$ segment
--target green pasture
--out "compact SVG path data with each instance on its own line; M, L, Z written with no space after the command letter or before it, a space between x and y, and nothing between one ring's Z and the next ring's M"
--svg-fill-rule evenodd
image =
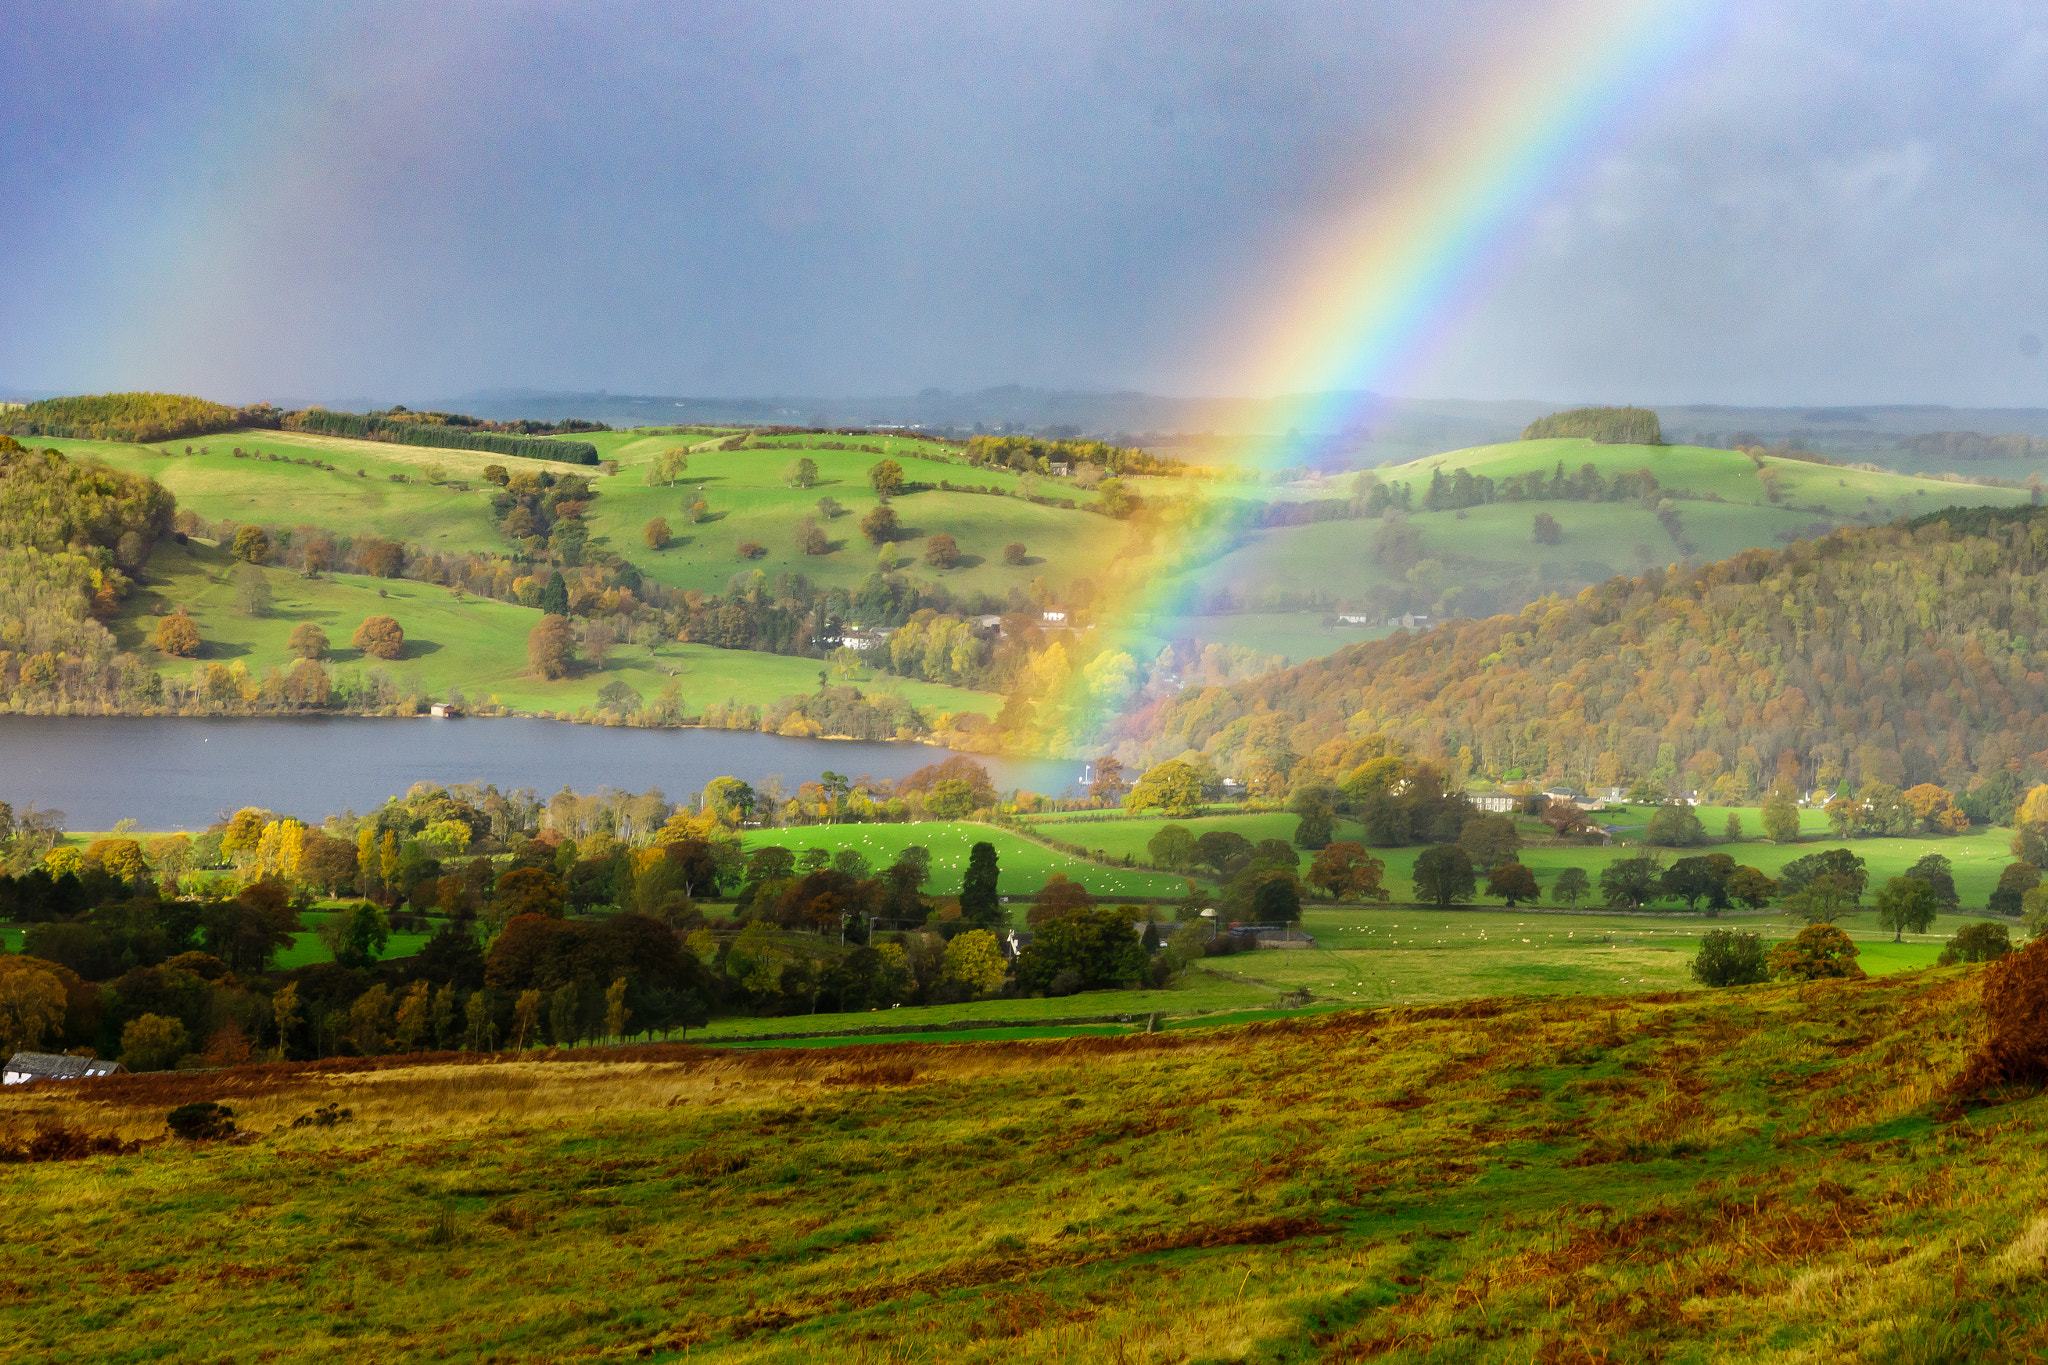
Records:
M1555 842L1547 828L1530 819L1516 822L1525 842L1519 859L1534 872L1548 905L1551 881L1566 867L1582 867L1596 886L1600 871L1613 859L1649 854L1670 861L1693 854L1723 853L1774 876L1787 862L1825 848L1847 847L1865 860L1872 890L1931 852L1949 857L1959 897L1965 907L1985 906L2003 868L2011 862L2009 829L1976 826L1967 834L1834 839L1821 810L1801 810L1801 840L1780 846L1763 839L1760 807L1701 807L1697 810L1712 843L1695 849L1652 848L1638 843L1650 811L1633 807L1594 813L1595 821L1615 826L1618 838L1613 846ZM1026 817L1028 823L1047 837L1122 858L1126 853L1143 860L1147 842L1167 824L1180 824L1197 836L1209 829L1229 829L1254 842L1268 838L1291 839L1300 818L1284 811L1231 814L1212 810L1203 816L1174 819L1154 815L1103 820L1058 815ZM1415 900L1412 871L1422 846L1369 849L1387 865L1383 881L1396 904ZM1732 844L1722 839L1728 814L1739 817L1746 837ZM1360 827L1340 819L1336 837L1362 841ZM1304 871L1314 855L1301 849ZM1484 901L1484 874L1479 878L1479 899Z
M278 952L274 965L277 970L287 971L333 960L332 955L318 936L318 928L340 912L309 911L301 913L300 920L305 929L295 935L293 945ZM431 938L430 932L393 932L389 936L380 960L387 961L415 956Z
M1740 452L1685 446L1656 447L1603 445L1575 438L1507 443L1437 454L1375 471L1383 481L1410 483L1418 508L1435 469L1448 476L1461 467L1499 480L1533 470L1552 471L1561 458L1569 475L1590 462L1607 477L1648 467L1666 492L1694 495L1675 500L1682 527L1697 559L1712 560L1810 535L1815 524L1880 523L1950 505L2019 505L2029 500L2025 490L1990 488L1877 472L1766 458L1782 500L1771 504L1757 466ZM1677 561L1685 556L1652 511L1637 503L1544 501L1414 513L1408 520L1439 567L1434 591L1460 584L1530 598ZM1377 562L1373 546L1385 523L1358 519L1254 532L1228 554L1181 578L1182 589L1230 586L1247 602L1310 585L1338 585L1351 598L1374 586L1406 587L1406 579ZM1534 515L1545 511L1562 527L1561 543L1541 546L1531 538ZM1273 489L1231 486L1234 496L1271 498Z
M689 456L689 469L673 487L644 482L653 456L681 440L654 438L610 442L622 472L604 483L586 518L595 540L632 560L652 579L667 586L716 592L742 570L759 569L771 578L794 571L821 585L853 587L879 567L879 552L860 533L859 521L878 504L867 483L867 470L883 457L866 451L821 449L821 441L886 446L909 482L935 486L892 499L902 527L893 557L904 572L942 583L957 594L990 593L999 599L1045 575L1059 585L1071 580L1076 564L1105 561L1125 537L1120 523L1079 511L1042 506L1016 498L938 491L940 481L1018 489L1020 476L919 456L944 448L911 440L790 436L733 451L699 450ZM939 571L922 562L925 540L941 532L954 536L963 557L959 567ZM795 537L806 515L818 522L832 548L824 555L802 554ZM819 465L819 483L806 490L782 481L786 466L806 456ZM666 519L676 540L661 552L647 550L641 532L655 516ZM1071 497L1084 505L1094 498L1063 479L1038 479L1040 496ZM1017 567L1003 563L1003 548L1015 541L1027 546L1027 561ZM734 549L742 541L758 542L767 552L760 560L741 561ZM691 525L687 509L700 498L710 509L705 520ZM826 496L846 510L827 521L816 506Z
M256 676L293 662L285 647L295 625L309 620L324 628L332 645L327 662L343 669L378 667L436 699L457 688L474 703L494 698L513 709L563 711L596 705L597 690L613 679L625 680L650 703L674 680L690 713L735 699L760 703L816 689L819 661L669 641L617 647L602 671L585 665L570 677L552 682L533 677L526 664L526 638L542 614L517 604L465 596L426 583L335 574L309 580L285 569L264 570L274 598L268 615L252 618L236 606L234 575L238 565L224 549L194 540L182 546L167 540L151 556L147 588L130 596L113 627L121 645L157 660L173 676L190 667L239 660ZM1002 699L961 689L885 675L863 689L900 695L915 705L994 714ZM182 606L192 614L206 646L194 664L159 657L149 646L159 617ZM349 642L364 617L390 614L407 633L401 657L388 662L365 658Z
M1055 852L1001 828L964 822L930 821L892 824L846 824L768 829L748 832L744 841L748 851L769 845L793 849L857 850L878 870L892 864L905 846L922 845L932 853L931 880L924 889L927 895L950 896L959 893L972 843L986 841L995 846L1001 871L999 889L1003 895L1022 898L1036 894L1052 873L1063 873L1103 900L1125 895L1177 897L1185 893L1185 879L1178 876L1104 866Z

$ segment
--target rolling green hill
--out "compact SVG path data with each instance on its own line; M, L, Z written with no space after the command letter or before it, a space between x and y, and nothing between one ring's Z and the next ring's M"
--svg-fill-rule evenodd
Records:
M1226 586L1245 607L1282 606L1313 585L1343 598L1346 606L1442 616L1512 611L1546 593L1571 594L1597 581L1687 559L1710 561L1815 536L1845 525L1876 525L1948 505L2016 506L2029 502L2027 490L1991 488L1767 457L1758 462L1739 452L1700 447L1605 445L1581 438L1548 438L1456 451L1372 471L1382 484L1409 484L1416 509L1399 522L1413 535L1390 534L1385 520L1343 520L1251 532L1240 545L1178 581L1181 596L1204 599ZM1647 468L1674 509L1689 552L1641 500L1497 502L1462 509L1421 510L1433 475L1464 470L1496 480L1554 471L1561 461L1569 476L1590 463L1606 480ZM1538 512L1554 517L1562 533L1556 544L1538 544L1531 531ZM1338 496L1341 484L1319 494Z

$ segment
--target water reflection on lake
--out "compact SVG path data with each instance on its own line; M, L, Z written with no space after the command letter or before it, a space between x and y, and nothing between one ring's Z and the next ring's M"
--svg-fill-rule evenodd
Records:
M316 820L349 807L363 811L419 782L494 782L502 789L533 787L545 797L567 785L585 793L607 785L639 792L657 786L673 799L694 791L716 776L731 775L756 783L774 773L790 788L827 770L895 779L951 753L931 746L796 739L742 731L612 729L525 718L409 719L324 718L83 718L0 716L0 800L64 810L71 829L103 829L131 817L145 829L199 828L246 804ZM1053 796L1077 787L1082 768L1078 761L978 757L1003 791L1020 786Z

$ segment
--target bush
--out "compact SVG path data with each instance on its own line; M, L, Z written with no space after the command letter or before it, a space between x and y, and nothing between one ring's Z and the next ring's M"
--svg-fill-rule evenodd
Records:
M1006 565L1014 567L1023 565L1028 557L1027 547L1022 542L1014 542L1005 546L1003 553L1003 561Z
M1760 983L1768 979L1770 971L1763 939L1758 933L1717 928L1705 935L1691 968L1694 978L1710 988Z
M167 1116L167 1125L176 1136L189 1140L210 1140L230 1137L236 1130L232 1109L215 1102L193 1102L174 1108Z
M735 550L737 557L743 560L753 560L765 556L766 548L757 542L746 540L738 543Z
M1997 961L2013 952L2008 926L1994 922L1980 921L1962 926L1945 946L1938 959L1940 965Z

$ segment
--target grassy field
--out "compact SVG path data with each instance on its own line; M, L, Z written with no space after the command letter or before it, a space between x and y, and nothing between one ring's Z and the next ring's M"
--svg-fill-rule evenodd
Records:
M1618 828L1617 844L1603 847L1556 843L1546 828L1533 821L1518 822L1526 844L1519 856L1535 875L1548 901L1550 882L1566 867L1579 866L1597 884L1599 871L1615 858L1654 854L1668 861L1694 853L1723 853L1774 876L1788 861L1832 847L1847 847L1865 860L1872 890L1905 871L1927 853L1941 853L1950 859L1959 896L1965 908L1984 907L2002 869L2011 862L2009 829L1980 826L1961 836L1833 839L1824 815L1818 810L1801 811L1801 841L1779 846L1761 839L1761 809L1754 807L1699 807L1700 819L1715 842L1701 849L1650 849L1635 842L1648 818L1647 809L1600 812L1595 818ZM1251 840L1291 837L1299 819L1282 811L1241 814L1213 814L1177 820L1161 817L1103 820L1062 820L1059 815L1031 818L1029 823L1050 838L1143 859L1147 841L1167 824L1180 824L1198 836L1208 829L1230 829ZM1386 863L1385 883L1395 903L1415 900L1412 870L1421 846L1369 850ZM1740 843L1721 842L1727 815L1736 814L1746 835ZM1359 827L1340 821L1337 837L1359 839ZM1302 851L1304 870L1313 855Z
M745 843L748 850L771 845L794 849L859 850L877 871L893 863L904 847L921 844L932 853L932 880L924 888L927 895L951 896L959 892L972 843L986 840L995 846L1001 871L999 890L1006 895L1026 898L1041 888L1052 873L1063 873L1103 899L1124 895L1179 897L1185 890L1185 879L1167 874L1111 868L1055 852L1000 828L961 822L932 821L906 824L859 824L781 828L748 832Z
M1448 476L1461 467L1495 478L1552 470L1561 459L1570 475L1589 462L1607 477L1648 467L1664 490L1684 490L1696 496L1676 502L1686 536L1700 560L1722 559L1748 548L1778 546L1784 537L1809 535L1816 524L1880 523L1950 505L2018 505L2029 499L2024 489L1998 489L1766 458L1782 500L1770 504L1757 465L1739 452L1696 447L1609 446L1578 439L1550 439L1458 450L1375 471L1385 482L1409 482L1418 509L1435 469ZM1685 556L1653 512L1637 503L1503 502L1460 510L1417 511L1407 519L1439 567L1440 586L1461 585L1524 600L1679 560ZM1334 521L1253 533L1244 545L1201 569L1183 588L1231 585L1242 600L1258 603L1270 591L1300 591L1305 585L1336 584L1353 596L1374 586L1407 587L1405 577L1376 560L1374 547L1382 522ZM1537 511L1548 512L1562 527L1562 543L1542 546L1531 539L1532 520Z
M526 638L542 613L516 604L454 595L445 589L418 582L333 574L309 581L287 570L266 570L274 604L262 618L245 615L235 604L234 560L220 547L194 542L160 544L150 562L150 587L131 596L113 626L121 645L160 658L147 646L160 616L181 606L191 612L206 645L199 663L239 660L256 676L291 662L285 646L295 625L309 620L322 626L333 645L328 661L341 667L379 667L437 700L457 688L474 702L495 698L514 709L560 711L595 705L597 690L613 679L625 680L651 702L674 680L690 712L735 699L765 704L783 695L816 690L819 661L676 642L618 647L602 671L585 666L568 678L550 682L532 676L526 665ZM862 688L901 696L919 706L994 714L1002 699L984 693L884 675ZM356 626L373 613L397 619L408 637L400 657L390 662L367 659L349 644ZM174 675L193 666L165 659L162 666Z
M317 934L320 926L333 917L334 912L310 911L300 915L304 930L296 935L291 946L279 952L274 964L277 970L286 971L333 960L332 955ZM380 959L386 961L410 957L418 953L432 936L427 932L393 932L389 937Z
M1984 1034L1975 970L1958 967L1845 985L1495 1001L1439 1011L1359 1010L1240 1029L1188 1028L1157 1037L722 1051L691 1045L494 1059L338 1062L7 1089L0 1128L11 1141L51 1123L152 1142L138 1154L12 1167L0 1233L11 1311L0 1319L0 1351L12 1359L535 1360L589 1356L657 1361L1112 1361L2021 1360L2048 1350L2048 1220L2040 1212L2042 1097L1958 1116L1942 1093ZM227 1102L252 1144L190 1144L162 1137L166 1110L195 1099ZM336 1127L290 1127L327 1102L353 1111Z

